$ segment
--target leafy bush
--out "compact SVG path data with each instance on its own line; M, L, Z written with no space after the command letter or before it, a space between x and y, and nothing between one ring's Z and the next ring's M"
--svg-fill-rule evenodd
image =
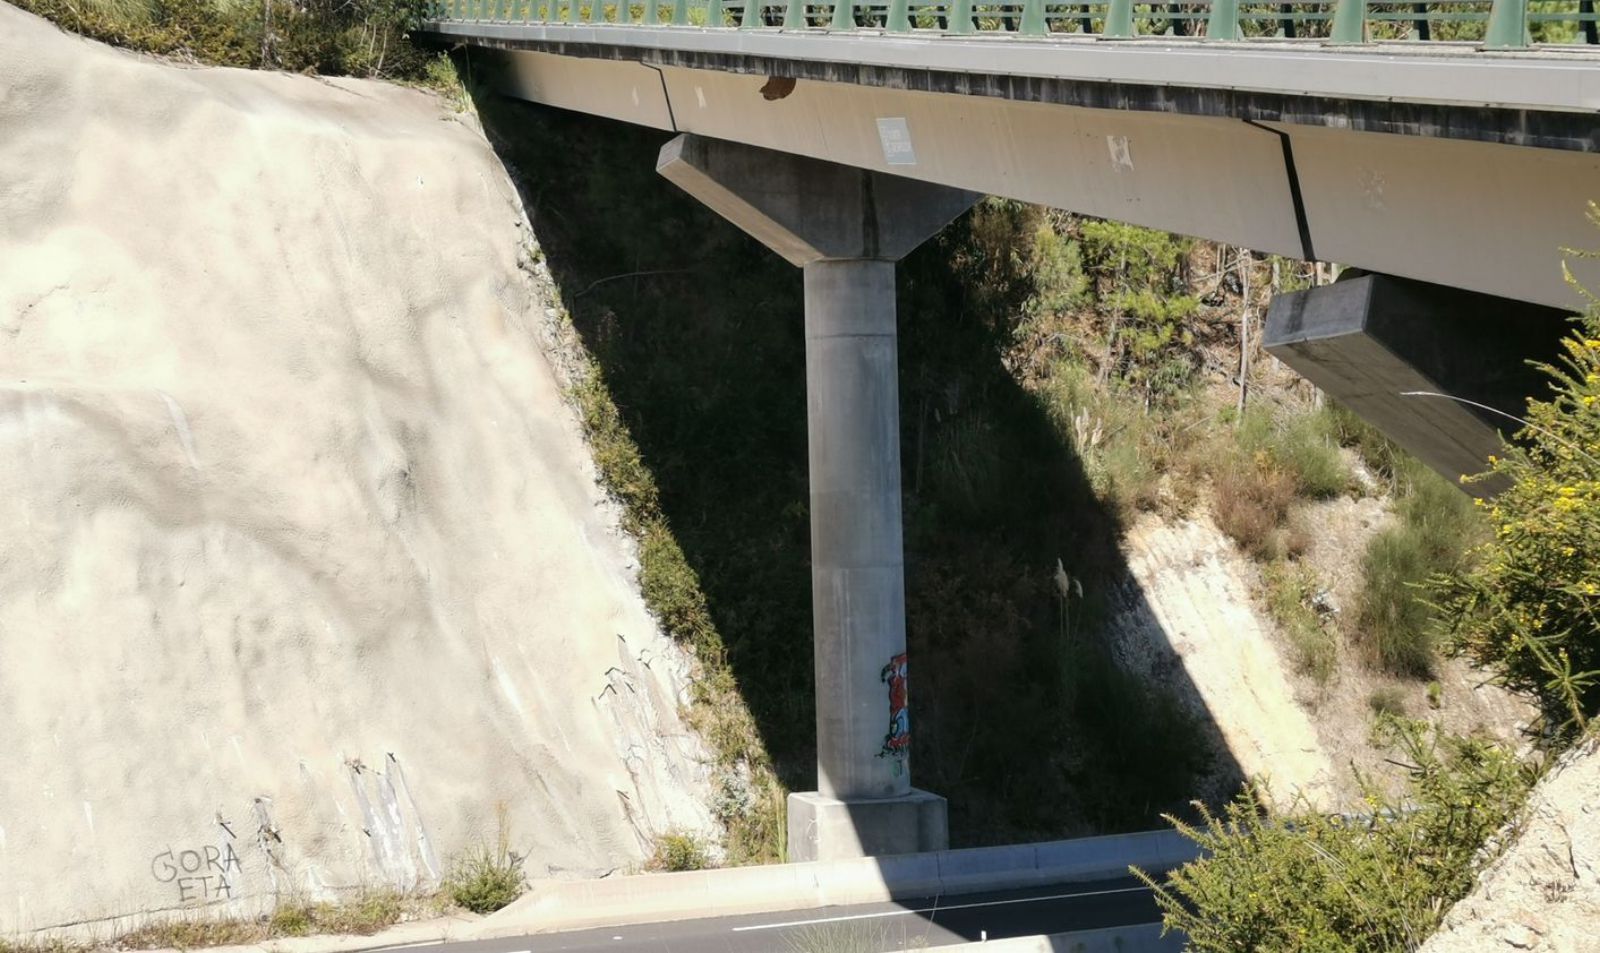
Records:
M1248 453L1263 455L1272 466L1292 478L1297 495L1313 499L1327 499L1344 492L1351 485L1351 475L1338 451L1335 420L1327 411L1272 413L1265 409L1253 408L1245 414L1238 429L1239 444Z
M1402 458L1397 471L1398 523L1372 537L1362 559L1363 588L1354 618L1352 641L1365 649L1369 660L1381 670L1398 675L1421 678L1430 676L1436 663L1434 624L1435 611L1423 586L1433 576L1453 570L1462 563L1482 525L1468 499L1455 488L1411 458Z
M1187 289L1186 267L1192 242L1179 236L1118 222L1084 220L1079 228L1085 268L1097 280L1099 307L1110 315L1105 344L1107 362L1116 379L1139 390L1147 401L1169 401L1185 392L1200 365L1191 324L1200 303Z
M1478 500L1493 528L1493 538L1482 545L1472 570L1460 575L1434 577L1448 645L1496 672L1505 685L1536 698L1548 728L1561 735L1580 730L1600 709L1600 308L1597 304L1582 321L1578 332L1564 342L1565 353L1558 366L1543 366L1554 387L1549 399L1529 401L1526 426L1502 457L1491 458L1491 473L1511 480L1511 486L1492 500Z
M699 839L693 833L673 831L658 836L652 854L645 864L647 871L674 872L700 870L712 866L711 860Z
M1155 892L1168 930L1182 930L1193 953L1268 951L1275 953L1388 953L1414 950L1433 931L1449 906L1469 890L1477 872L1493 855L1482 846L1516 814L1532 781L1532 772L1503 750L1483 741L1440 735L1420 723L1384 718L1379 725L1410 766L1405 796L1386 799L1368 779L1362 779L1371 813L1364 817L1329 816L1303 808L1272 819L1258 793L1249 790L1219 815L1206 812L1203 825L1173 824L1204 849L1206 856L1175 871L1166 884L1135 871Z

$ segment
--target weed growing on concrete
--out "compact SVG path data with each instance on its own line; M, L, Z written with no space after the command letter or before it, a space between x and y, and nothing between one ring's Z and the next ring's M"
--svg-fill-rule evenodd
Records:
M483 840L469 848L456 858L443 884L443 893L456 905L474 913L485 914L501 909L517 899L526 887L522 857L510 848L511 835L505 805L498 807L498 825L495 842L491 845Z
M652 854L646 861L645 870L652 872L678 872L704 869L713 865L711 859L699 838L694 833L683 831L671 831L657 836Z
M257 942L272 935L270 923L264 924L258 921L224 918L182 917L175 916L155 919L118 937L115 945L127 950L171 949L184 950L201 947L236 945Z
M111 945L128 950L165 949L187 949L256 943L271 939L317 935L371 935L427 908L428 897L408 897L392 890L371 889L343 902L313 902L294 898L282 900L270 914L257 919L193 916L174 916L154 919L117 937ZM0 953L79 953L80 947L70 944L9 947L0 941Z

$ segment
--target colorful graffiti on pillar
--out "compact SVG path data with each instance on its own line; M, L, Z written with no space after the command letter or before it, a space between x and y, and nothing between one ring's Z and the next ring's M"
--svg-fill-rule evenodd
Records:
M889 730L885 737L880 756L887 757L904 758L909 752L910 739L908 701L907 653L902 653L893 657L881 671L881 681L889 686Z

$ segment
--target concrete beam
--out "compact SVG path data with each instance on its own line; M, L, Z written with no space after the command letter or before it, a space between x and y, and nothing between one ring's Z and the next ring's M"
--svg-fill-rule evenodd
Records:
M978 194L811 158L692 135L680 135L662 147L656 168L659 173L797 267L826 259L867 259L896 262L975 203Z
M1382 102L1396 121L1358 123L1365 100L1308 98L1307 113L1241 107L1234 93L1201 96L1232 104L1222 115L1192 114L1188 100L1162 106L1119 95L1093 101L1027 101L1024 96L1050 84L1040 78L986 96L964 85L981 77L959 75L960 87L908 88L906 71L896 69L885 84L800 80L776 99L762 93L770 75L792 76L787 60L758 75L533 52L508 52L501 80L512 94L557 106L1010 198L1299 258L1331 261L1548 306L1578 308L1585 303L1562 274L1563 248L1594 248L1597 233L1586 217L1588 197L1600 195L1600 163L1593 111L1562 112L1564 133L1533 137L1528 113L1490 116L1480 104L1460 107L1454 118L1431 115L1426 102ZM1600 288L1600 261L1566 257L1580 283ZM1136 56L1133 46L1099 43L1108 66ZM1462 124L1461 133L1505 131L1497 143L1451 136L1450 123ZM1600 95L1600 70L1591 69L1596 88L1560 87L1580 100ZM1518 73L1495 58L1487 79L1509 82ZM1149 52L1163 63L1189 62L1191 57ZM699 31L653 31L684 42ZM1006 63L1023 52L1007 43ZM789 37L801 45L825 37ZM1269 55L1301 58L1276 48ZM1165 82L1149 89L1173 91Z
M1560 310L1391 276L1355 273L1332 285L1278 296L1269 307L1263 345L1273 354L1452 482L1487 469L1487 456L1501 451L1502 435L1517 431L1528 397L1544 393L1545 380L1528 362L1555 359L1561 337L1570 329L1569 314ZM1464 485L1469 493L1483 495L1504 489L1498 480ZM1450 395L1446 397L1406 396L1419 392Z

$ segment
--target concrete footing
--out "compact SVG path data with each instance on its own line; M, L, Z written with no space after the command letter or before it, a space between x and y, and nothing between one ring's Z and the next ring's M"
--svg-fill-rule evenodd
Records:
M797 862L842 860L856 857L946 850L948 846L947 801L943 797L913 788L906 794L895 797L843 800L814 792L790 793L787 806L788 860Z

